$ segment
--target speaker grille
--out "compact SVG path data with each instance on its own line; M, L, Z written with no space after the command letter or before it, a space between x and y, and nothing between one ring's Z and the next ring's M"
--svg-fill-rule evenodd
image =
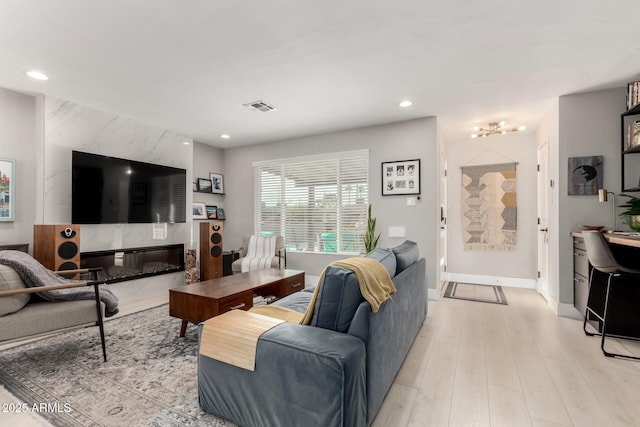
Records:
M217 246L211 248L211 255L214 257L218 257L222 254L222 250L221 247Z
M213 233L211 236L211 242L214 244L220 244L221 240L222 242L222 237L220 233Z
M58 248L58 255L63 259L70 259L74 257L75 257L78 252L78 246L73 242L63 242Z
M66 262L62 264L58 267L59 272L61 270L73 270L78 268L76 264L72 262Z

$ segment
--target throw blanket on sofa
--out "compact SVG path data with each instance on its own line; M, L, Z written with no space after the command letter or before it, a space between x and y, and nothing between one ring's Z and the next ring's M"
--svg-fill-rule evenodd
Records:
M11 250L0 251L0 263L9 267L16 271L22 279L27 287L36 287L72 283L77 282L62 277L46 268L28 254L23 252ZM45 301L61 301L95 299L95 293L93 287L88 286L77 288L61 289L42 292L36 294ZM118 312L118 298L104 285L100 285L100 299L106 306L105 314L108 318Z
M246 272L259 269L270 268L272 259L275 255L276 237L266 237L251 235L248 243L247 254L241 261L241 272Z

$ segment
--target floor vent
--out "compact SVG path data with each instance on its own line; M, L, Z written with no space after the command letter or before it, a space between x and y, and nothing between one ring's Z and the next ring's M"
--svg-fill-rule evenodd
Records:
M252 102L245 104L243 104L243 106L252 110L263 112L270 112L275 111L278 109L276 107L270 104L263 100L259 100L257 101Z

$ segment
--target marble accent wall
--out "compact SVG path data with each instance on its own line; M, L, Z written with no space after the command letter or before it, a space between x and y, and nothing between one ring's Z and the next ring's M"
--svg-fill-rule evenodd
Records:
M175 132L150 126L141 122L47 96L44 103L44 156L42 168L44 177L44 187L43 202L37 215L36 223L49 224L62 224L71 222L71 151L75 150L187 169L187 207L191 207L192 197L191 191L193 154L193 138ZM153 224L106 224L81 226L81 251L90 251L150 246L180 243L189 244L191 226L190 209L187 208L187 223L167 224L165 238L154 238ZM184 274L166 275L177 276L175 286L184 283Z

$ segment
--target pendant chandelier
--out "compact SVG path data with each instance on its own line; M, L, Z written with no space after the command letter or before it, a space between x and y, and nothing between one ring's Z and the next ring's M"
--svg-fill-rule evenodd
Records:
M505 121L500 122L491 122L488 124L488 128L478 127L477 126L473 128L474 133L471 134L471 138L484 138L491 135L498 134L505 134L509 132L514 132L526 130L526 126L522 126L516 127L507 125Z

